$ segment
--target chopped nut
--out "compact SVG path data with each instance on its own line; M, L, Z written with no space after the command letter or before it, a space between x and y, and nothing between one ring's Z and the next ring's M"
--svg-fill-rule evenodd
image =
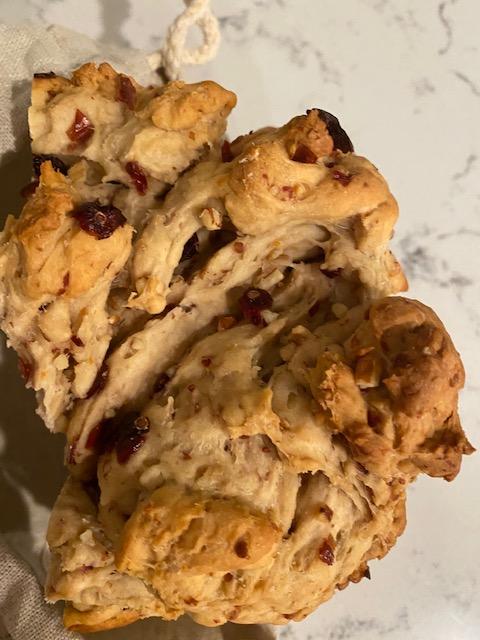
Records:
M340 318L344 316L348 310L347 306L341 303L334 303L331 308L333 314L338 318Z
M225 315L227 316L220 316L217 321L217 331L223 331L232 328L237 322L236 318L235 317L230 315Z
M56 357L53 363L56 369L61 370L68 368L68 356L62 353Z
M355 367L355 383L362 389L371 388L379 385L381 373L381 364L379 358L377 358L374 352L369 352L357 360Z
M199 217L202 223L207 230L217 230L221 228L222 222L222 214L216 209L212 207L204 208Z

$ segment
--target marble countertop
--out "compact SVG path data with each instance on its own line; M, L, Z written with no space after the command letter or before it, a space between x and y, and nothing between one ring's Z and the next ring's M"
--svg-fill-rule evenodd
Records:
M450 332L467 369L467 383L460 402L464 426L474 445L480 445L480 420L478 406L480 351L480 145L480 53L478 47L479 0L295 0L214 0L212 4L221 24L223 41L217 59L199 69L186 69L186 79L211 78L236 91L239 101L230 125L231 136L268 124L280 124L309 107L318 106L338 115L360 153L369 157L387 178L400 204L401 215L392 244L410 279L410 295L434 307ZM452 484L423 477L409 491L407 530L386 559L371 564L372 578L337 595L303 623L289 625L278 633L282 640L470 640L480 639L480 476L479 455L465 459L461 474ZM29 526L28 505L34 503L47 514L62 479L59 449L34 421L31 396L23 391L18 378L9 374L16 359L9 353L1 384L3 423L19 426L0 456L3 468L0 488L3 495L14 496L16 506L2 516L2 529L12 532ZM150 51L159 46L166 28L182 5L179 0L18 0L0 3L0 22L58 23L110 44L129 45ZM26 446L26 427L39 432L34 448ZM23 398L21 412L9 407L8 399L14 394Z

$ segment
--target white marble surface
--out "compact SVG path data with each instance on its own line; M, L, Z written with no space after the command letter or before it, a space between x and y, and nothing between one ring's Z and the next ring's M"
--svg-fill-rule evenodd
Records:
M386 176L400 204L401 215L393 245L410 279L410 294L433 306L443 319L464 359L468 378L460 406L464 425L474 445L480 445L480 419L478 409L480 350L480 95L480 57L478 47L479 0L272 0L217 0L212 3L222 25L223 42L217 59L201 69L187 70L186 79L211 78L234 90L240 99L229 129L232 135L266 124L280 124L307 107L319 106L339 115L359 153L369 156ZM478 640L480 633L480 472L478 454L465 460L460 477L452 484L424 477L409 492L407 531L389 555L371 566L372 580L347 588L303 623L291 625L280 632L282 640ZM26 501L48 509L62 478L58 449L31 416L32 404L12 371L12 356L2 370L2 414L8 431L2 455L2 496L9 495L16 505L2 516L2 530L17 531L29 523ZM58 23L104 41L151 50L157 46L181 3L175 0L1 0L0 21ZM8 398L23 393L20 411L9 407ZM38 433L34 449L29 444L30 428ZM19 482L29 490L15 489Z

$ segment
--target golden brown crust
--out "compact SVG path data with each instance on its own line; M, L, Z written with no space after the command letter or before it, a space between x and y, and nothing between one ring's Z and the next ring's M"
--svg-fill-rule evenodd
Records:
M74 298L89 290L102 278L108 279L118 266L119 258L123 265L129 254L133 230L131 226L126 224L117 228L110 237L100 240L82 230L71 215L78 198L67 178L60 173L54 170L50 162L44 162L42 166L39 186L24 207L16 229L16 234L22 250L24 276L22 280L27 296L36 299L48 294L57 295L61 291L66 298Z
M81 633L114 628L151 615L173 620L185 613L204 625L301 620L339 589L364 577L370 559L384 557L405 527L405 489L422 472L452 480L459 471L462 455L472 453L457 414L458 393L465 379L462 364L443 325L431 310L415 301L383 296L406 289L406 279L388 247L398 213L397 204L380 172L365 158L335 148L335 137L315 108L278 129L264 129L219 146L235 96L213 82L144 88L109 66L89 63L74 72L71 79L55 77L34 79L30 120L34 152L77 159L68 170L58 160L42 163L39 185L17 221L9 219L0 250L0 303L6 310L4 324L14 347L29 360L22 365L41 396L47 421L56 428L68 416L69 463L72 473L54 506L47 537L53 555L45 594L50 601L66 600L65 626ZM100 238L74 209L84 203L103 215L104 208L119 207L125 214L109 237ZM132 248L133 226L140 237Z
M102 494L97 526L114 542L116 571L153 589L165 610L161 611L148 604L141 614L174 618L186 612L202 625L215 626L229 620L239 623L268 622L277 624L302 619L339 589L364 577L368 561L385 556L405 527L405 488L421 471L451 479L458 469L462 455L472 451L456 418L457 394L463 382L461 362L445 330L433 312L417 302L401 298L386 298L348 310L340 317L314 327L296 326L282 341L283 364L277 365L267 386L257 377L269 349L276 349L274 337L283 320L260 329L240 323L200 340L181 360L169 385L142 409L142 419L150 428L140 449L123 462L114 450L103 454L97 470ZM403 393L401 404L396 389L413 380L418 366L424 386L415 392L440 394L436 402ZM441 369L449 387L438 386L437 373ZM78 581L78 597L80 604L84 593ZM392 392L391 377L399 380Z
M29 111L29 120L33 152L41 154L79 156L95 161L104 169L106 180L118 180L127 184L131 179L127 164L135 162L150 180L171 184L186 167L204 153L205 149L218 143L225 130L227 116L236 103L236 96L212 81L190 84L174 82L162 87L144 88L128 76L116 72L110 65L87 63L75 71L70 80L57 76L49 78L34 78L32 85L32 105ZM71 128L78 114L87 118L91 131L89 135L79 140L72 138ZM157 184L157 190L161 192L162 184Z
M172 570L193 575L215 571L232 571L243 570L261 565L266 556L270 556L279 544L281 536L280 529L263 514L251 512L246 506L226 500L216 499L198 492L185 493L182 487L171 484L157 489L145 503L140 503L126 525L116 556L117 569L135 576L146 577L152 584L165 579L165 575Z
M91 610L84 611L80 611L72 606L67 604L64 609L63 622L66 628L72 631L80 633L89 633L108 630L125 626L130 624L143 617L137 612L132 610L123 611L117 607L113 606L107 607L97 607Z

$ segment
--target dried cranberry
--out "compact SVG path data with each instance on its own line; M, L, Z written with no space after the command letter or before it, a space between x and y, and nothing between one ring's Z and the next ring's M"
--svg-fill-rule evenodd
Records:
M198 237L196 233L194 233L185 244L183 250L182 255L179 262L189 259L193 258L198 252L199 248L199 242Z
M261 312L272 307L273 300L270 294L266 290L255 288L251 288L244 292L239 301L240 308L243 315L246 320L257 326L265 325Z
M73 211L72 215L79 223L82 230L94 236L98 239L107 239L120 226L124 226L126 219L120 210L112 205L102 205L97 201L82 204Z
M136 89L131 80L128 76L121 74L118 79L117 100L121 102L125 103L130 110L134 110L136 98Z
M67 135L72 142L80 144L84 144L90 139L94 132L94 127L88 117L79 110L77 108L75 115L74 121L67 131Z
M125 464L133 454L139 450L145 441L145 436L141 434L137 433L133 433L120 439L116 446L116 453L119 464Z
M101 366L99 370L95 379L86 395L86 398L89 398L104 389L106 384L109 372L109 366L104 362Z
M232 161L234 157L230 143L226 140L222 143L221 152L222 162L228 162Z
M327 565L331 565L335 562L334 552L331 544L327 538L323 543L318 552L321 560Z
M76 335L72 335L71 340L77 347L83 347L84 345L83 341L77 336Z
M70 279L70 273L66 272L63 278L62 284L64 285L62 287L57 293L58 296L62 295L66 292L69 285Z
M201 362L203 366L207 368L210 367L212 360L212 358L207 356L205 356L201 358Z
M333 146L344 153L349 153L354 150L352 142L336 117L332 114L316 107L315 110L318 114L318 116L327 126L327 130L333 141ZM313 110L311 109L307 109L307 114Z
M115 447L117 459L120 464L126 463L133 454L141 448L145 441L145 434L149 431L150 425L148 418L144 416L141 416L136 419L120 432Z
M319 117L325 124L334 144L334 148L346 153L355 151L353 145L347 134L341 126L338 119L332 114L319 108L315 108ZM307 114L310 113L311 110L307 110Z
M103 427L103 423L99 423L89 432L86 443L86 448L92 450L96 450L102 431Z
M125 169L128 174L131 178L133 184L140 195L145 195L148 185L147 177L143 170L138 163L134 161L130 161L125 165Z
M314 164L317 160L317 157L310 148L303 144L299 144L296 149L292 157L292 160L297 162Z
M371 580L371 575L369 567L367 566L364 572L363 577L368 578L366 579Z
M345 187L351 182L352 178L352 176L344 173L338 170L333 170L332 173L332 178L337 181L340 182L341 185Z
M19 357L18 362L18 366L21 376L25 383L27 383L30 381L33 371L33 367L32 363L25 359Z
M57 75L55 72L51 71L47 72L38 72L33 74L33 77L37 79L52 78L57 77Z
M20 191L20 196L24 198L28 198L32 196L35 192L37 188L39 185L39 180L33 180L22 188Z
M68 168L62 160L56 156L52 155L37 155L39 154L33 156L32 164L34 176L38 178L40 176L41 166L45 161L50 161L54 170L59 172L66 176L68 172Z

